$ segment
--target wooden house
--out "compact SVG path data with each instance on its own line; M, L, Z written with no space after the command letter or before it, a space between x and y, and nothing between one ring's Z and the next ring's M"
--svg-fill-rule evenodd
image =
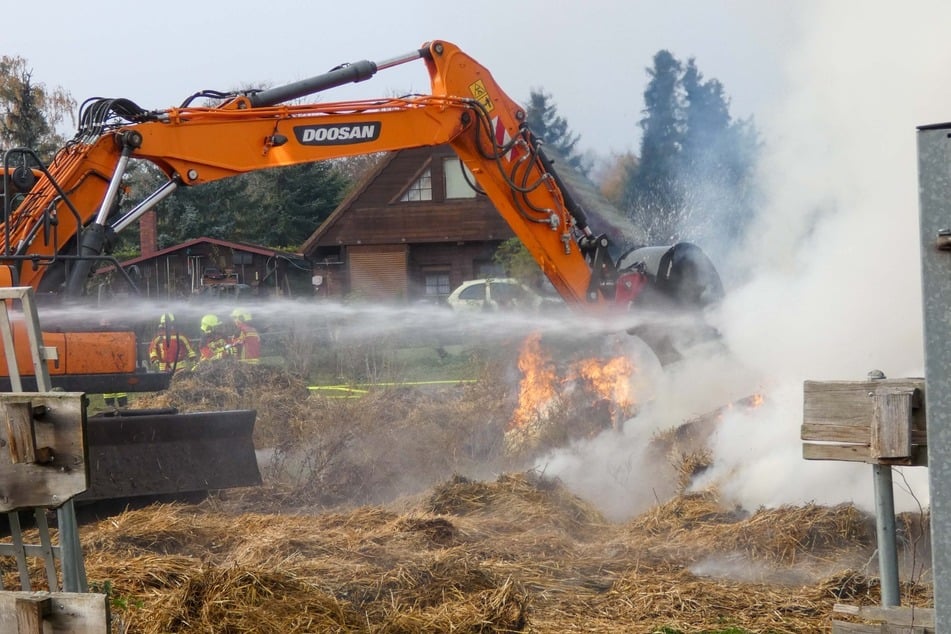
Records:
M383 155L375 167L304 244L303 253L313 264L320 295L339 296L350 295L368 299L398 301L437 300L446 296L463 280L501 273L492 258L498 245L515 235L484 195L478 194L467 184L459 160L448 145L404 150Z
M196 296L216 297L221 296L255 296L310 297L313 293L309 265L302 256L253 245L237 243L208 237L202 237L119 263L145 297L161 299L184 299ZM103 284L113 293L123 293L128 285L109 267L98 272Z
M414 302L439 302L463 281L504 273L492 259L499 245L515 235L485 195L479 194L468 184L464 168L449 145L404 150L383 155L378 163L304 244L302 253L313 265L314 280L318 295L332 297L350 296L379 301ZM618 215L609 224L612 232L619 235L624 221Z

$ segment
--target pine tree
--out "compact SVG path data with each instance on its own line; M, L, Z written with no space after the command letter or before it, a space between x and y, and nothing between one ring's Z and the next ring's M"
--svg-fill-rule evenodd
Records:
M576 147L580 137L570 131L567 121L559 115L551 95L539 89L531 89L529 99L529 104L526 110L526 122L534 134L553 150L556 155L569 166L586 175L589 169Z
M643 131L640 148L640 161L626 191L625 199L635 222L644 229L651 238L663 242L675 240L680 222L684 196L678 176L680 158L684 134L683 111L683 88L681 82L682 65L668 50L661 50L653 57L653 67L647 70L650 80L644 94L645 108L639 124Z
M653 57L653 66L647 70L650 80L644 94L645 106L640 124L643 131L639 161L633 169L625 187L624 204L634 222L647 233L652 244L661 244L689 240L709 245L710 250L724 249L739 236L752 213L756 198L752 178L759 146L758 134L751 120L734 122L729 111L729 100L721 83L715 79L705 80L693 58L684 66L669 51L661 50Z

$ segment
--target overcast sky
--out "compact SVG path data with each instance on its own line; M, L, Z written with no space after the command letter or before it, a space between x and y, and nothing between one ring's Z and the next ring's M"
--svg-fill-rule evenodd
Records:
M367 59L379 61L410 51L433 39L450 40L487 67L511 97L524 103L532 87L549 91L586 148L604 152L634 148L647 68L657 50L665 48L682 60L695 56L703 74L722 81L733 100L734 114L744 117L762 110L781 93L783 57L796 40L803 11L792 12L799 2L644 0L598 0L554 2L543 0L461 2L429 0L334 2L288 0L271 4L244 0L163 4L102 0L64 5L36 20L36 6L17 2L4 8L4 23L21 25L4 31L2 53L19 55L29 60L36 80L68 90L78 102L93 96L128 98L149 109L171 106L200 89L226 89L261 83L277 85L316 75L340 63ZM365 84L337 91L341 98L386 96L410 91L428 92L429 80L421 61L409 67L385 71Z

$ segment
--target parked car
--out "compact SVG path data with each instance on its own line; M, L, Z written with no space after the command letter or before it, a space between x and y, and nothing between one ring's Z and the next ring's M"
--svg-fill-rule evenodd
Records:
M536 311L553 307L564 307L564 302L560 298L544 296L514 278L486 278L466 281L451 292L446 301L449 306L456 310L519 310Z

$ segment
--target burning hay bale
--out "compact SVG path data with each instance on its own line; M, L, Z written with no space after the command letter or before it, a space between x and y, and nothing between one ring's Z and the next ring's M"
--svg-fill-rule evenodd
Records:
M751 512L723 506L715 491L689 492L696 475L711 465L704 441L716 422L715 414L653 439L651 454L669 462L672 498L626 523L612 523L558 480L526 468L533 451L611 426L610 417L585 417L591 428L577 421L592 409L554 409L522 453L507 450L505 443L516 402L495 373L485 380L435 393L405 388L372 391L362 398L334 400L308 394L303 383L275 369L224 363L176 379L160 404L190 409L248 407L258 409L258 446L272 451L264 488L224 492L196 505L175 504L130 511L81 530L90 582L112 588L116 616L130 632L235 631L430 632L720 631L732 627L749 631L810 632L827 630L835 601L874 604L880 599L870 563L875 548L866 517L852 507L784 507ZM926 605L930 591L918 583L903 586L903 600ZM15 571L3 572L15 584Z

